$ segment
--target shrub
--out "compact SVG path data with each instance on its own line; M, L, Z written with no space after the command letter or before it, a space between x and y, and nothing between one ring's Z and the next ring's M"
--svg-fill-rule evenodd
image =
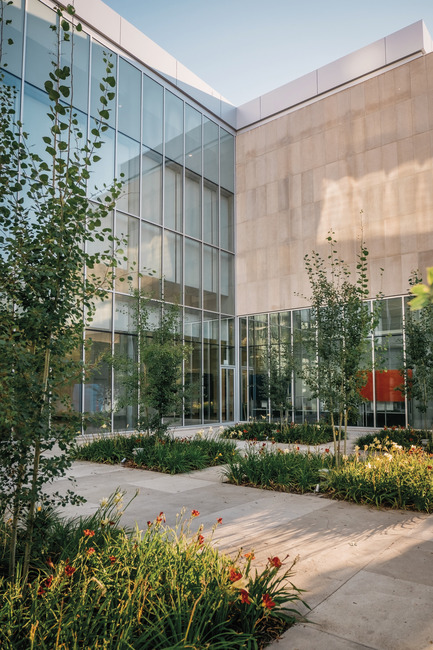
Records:
M293 565L285 567L278 557L270 558L263 572L259 574L252 566L253 554L240 554L233 559L218 552L202 534L201 525L195 533L190 530L191 522L199 513L193 510L189 519L181 518L174 529L165 526L163 512L144 530L129 534L111 524L109 518L122 507L123 494L119 492L110 498L89 527L82 521L75 522L74 532L68 525L67 534L71 536L67 551L50 558L43 569L38 569L27 589L23 590L19 583L0 579L0 646L6 650L18 650L30 648L69 648L88 647L105 649L136 648L158 650L187 647L224 649L257 648L291 624L297 614L295 606L301 602L299 590L290 583Z
M320 470L332 466L333 458L328 449L324 454L312 453L303 454L296 450L267 449L264 445L257 450L257 445L253 445L247 451L243 459L230 461L224 473L230 482L239 485L249 485L286 492L304 493L314 491L320 480Z
M231 439L250 440L272 440L276 442L282 443L316 445L328 442L333 439L332 428L329 424L323 423L283 424L264 421L260 422L239 423L225 430L223 436Z
M374 443L375 439L379 440L382 444L386 442L390 443L393 442L406 448L409 449L412 445L421 446L421 439L429 437L430 433L414 429L410 427L406 428L392 426L394 427L385 427L377 433L366 434L358 438L356 444L362 449L365 445L369 446Z
M125 459L128 465L172 474L188 472L226 463L237 456L236 446L234 442L213 438L204 438L197 436L193 438L175 438L168 436L145 436L136 434L128 437L118 435L113 437L103 437L85 444L77 448L76 458L83 460L113 464L118 463Z

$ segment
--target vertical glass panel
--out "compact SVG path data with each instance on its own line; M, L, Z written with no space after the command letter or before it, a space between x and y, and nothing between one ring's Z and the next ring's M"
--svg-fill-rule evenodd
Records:
M311 328L311 317L310 310L306 309L293 311L294 343L293 352L295 361L301 369L306 369L310 361L309 352L306 348L305 343L305 336L310 336ZM312 422L317 421L317 400L312 398L308 388L299 376L295 376L295 384L293 390L294 414L295 422L300 423L305 421Z
M113 295L109 293L108 297L103 299L94 299L95 310L92 319L87 321L86 325L89 328L101 330L112 330L112 301Z
M219 322L215 315L205 313L203 323L203 406L204 422L207 423L218 421L219 417Z
M164 226L181 232L182 229L182 167L169 161L166 161L165 170L165 209Z
M248 402L249 388L247 362L248 364L248 349L247 326L247 318L241 317L239 320L239 336L240 358L241 369L240 376L240 419L245 421L249 419L249 406Z
M141 202L142 218L159 224L162 223L162 156L154 151L144 148L142 149L142 177Z
M166 91L165 98L165 155L172 160L183 164L183 101L168 91Z
M146 75L143 76L143 144L161 154L163 150L163 87Z
M201 238L201 178L192 172L186 171L185 176L185 234L189 235L198 239Z
M98 154L101 158L98 162L93 164L90 173L90 178L88 182L88 191L90 199L98 199L103 200L106 195L106 190L104 184L108 187L111 187L115 174L114 167L115 130L110 128L103 133L103 143L101 148L99 149Z
M102 94L100 87L103 78L107 76L107 64L104 59L115 65L109 75L116 77L116 71L117 57L112 51L93 40L91 51L91 83L90 112L92 117L96 119L100 119L99 111L102 109L100 98ZM109 126L115 127L115 105L113 103L108 105L109 113L109 119L105 120Z
M52 123L48 116L49 103L47 94L31 85L26 82L24 90L24 101L23 120L25 125L25 129L28 134L27 143L32 152L38 154L48 164L52 161L52 157L44 151L47 145L43 142L42 138L49 134L52 126Z
M139 214L139 200L140 178L139 162L140 152L140 146L138 142L118 133L117 146L117 178L123 183L122 192L117 202L117 207L124 211L137 215Z
M20 111L21 85L21 80L10 74L4 70L2 70L3 79L0 79L0 86L5 85L15 90L15 96L11 100L11 107L15 111L12 117L15 121L19 121ZM15 133L18 133L18 127L14 127L11 125Z
M41 89L44 89L44 84L52 70L51 62L57 58L57 40L56 33L49 27L57 22L57 17L53 10L52 10L37 0L29 0L27 7L27 23L26 46L25 75L25 79L33 85Z
M72 81L72 105L87 114L88 108L89 54L90 54L89 40L89 36L83 32L75 32L73 37L70 41L62 42L62 65L71 67L72 62L72 71L71 78L67 83L68 87ZM112 110L114 110L114 103L111 103Z
M376 352L376 356L380 370L375 371L374 383L375 387L376 409L376 426L380 427L387 426L405 426L405 401L404 394L397 388L403 384L403 377L402 373L403 363L402 328L403 323L401 298L381 300L380 309L379 324L375 331L376 343L381 347ZM366 391L369 387L367 382Z
M185 305L193 307L201 307L201 243L185 238L185 294L184 299Z
M221 189L220 202L221 207L220 222L221 226L220 235L220 243L221 247L234 252L234 195L222 190Z
M120 57L119 64L119 72L118 85L116 89L118 104L118 129L124 134L138 141L140 140L140 131L141 91L141 72L125 60Z
M249 416L255 418L268 418L268 412L267 379L268 368L267 360L268 338L268 319L267 314L260 314L248 318L249 346L249 367L250 371L249 384Z
M235 365L235 322L233 318L225 318L221 320L221 365Z
M53 426L71 425L73 422L76 430L81 429L82 395L82 384L78 373L71 382L65 382L57 391L58 398L55 403L55 413L53 416ZM67 363L72 362L77 364L82 361L83 350L81 344L79 347L73 350L67 357Z
M138 252L139 230L139 220L119 212L116 213L116 236L120 241L120 246L124 253L123 255L118 255L118 265L116 269L116 276L115 285L116 291L127 293L132 289L138 289Z
M220 154L221 158L220 162L221 178L220 185L231 192L234 192L234 137L223 129L220 129Z
M2 58L1 63L2 67L6 67L10 74L21 77L22 59L23 31L23 4L24 0L13 0L12 4L5 4L4 9L3 38L3 43L7 43L7 46L2 53Z
M111 369L109 363L103 360L105 356L111 352L111 333L97 332L89 332L85 335L88 342L86 349L86 362L93 369L89 378L84 387L84 405L86 429L85 433L104 432L107 426L111 424Z
M218 245L218 187L208 181L204 181L203 192L203 238L206 243Z
M224 422L234 422L234 369L222 367L221 370L221 420Z
M234 256L227 253L221 252L221 311L230 314L234 314L235 308L234 309L235 304L234 295L235 291L234 280Z
M202 358L202 335L201 312L189 309L185 309L184 316L184 338L185 342L188 346L188 356L185 362L185 374L184 378L186 394L184 412L184 420L185 424L201 423L202 419L202 372L201 368Z
M166 231L164 234L163 272L164 290L164 300L169 302L180 303L182 296L182 237L173 233Z
M136 315L137 299L134 297L115 294L114 317L114 330L118 332L136 333Z
M202 168L202 118L201 114L186 103L185 108L185 166L198 174L201 174Z
M203 246L203 308L214 311L218 311L218 250L207 246Z
M113 397L114 425L114 430L132 430L136 427L137 419L137 404L130 405L125 398L124 377L120 371L114 371L114 392ZM137 361L137 337L124 334L116 334L114 338L114 352L116 356L119 356Z
M107 289L111 287L111 280L108 264L113 251L113 242L109 240L113 226L113 216L111 212L101 224L99 231L93 233L93 241L88 241L86 245L88 255L93 256L98 255L100 259L94 262L92 267L89 260L86 271L87 276L92 278L96 282L100 284L102 288ZM108 232L103 232L105 228L111 230Z
M140 270L142 275L141 280L141 288L147 296L151 296L157 299L161 297L161 287L162 269L161 264L162 234L162 228L143 222L141 224L141 259Z
M218 133L218 125L204 117L204 177L209 180L217 184L219 181L219 167L218 162L219 156Z

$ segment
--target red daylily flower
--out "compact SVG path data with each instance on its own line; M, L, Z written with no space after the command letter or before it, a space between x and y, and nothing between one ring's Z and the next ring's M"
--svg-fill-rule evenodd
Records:
M93 555L91 554L95 553L95 549L92 547L91 547L87 550L87 554L89 555Z
M70 565L68 563L65 567L65 572L68 577L70 577L73 575L76 570L77 569L73 567Z
M240 592L241 603L250 604L251 602L251 600L247 591L243 589L241 589Z
M229 579L231 582L235 582L241 579L242 578L242 574L236 570L236 568L232 566L229 570Z
M271 558L268 558L270 565L278 569L279 568L282 566L282 561L276 556Z
M275 603L268 594L264 594L262 597L264 607L268 609L273 609L271 608L275 607Z
M156 517L156 522L158 523L165 522L166 520L165 514L161 511L157 518Z
M327 447L325 450L325 453L329 453L330 451L329 447L328 449Z
M198 543L199 545L203 545L204 541L204 536L200 534L198 536Z
M254 560L255 558L254 554L252 553L254 552L248 552L244 554L244 556L247 560L251 559L249 560Z
M191 516L193 517L197 517L201 514L200 513L198 510L194 509L193 509L191 513Z
M93 537L95 534L96 533L92 530L88 529L84 529L83 534L87 537Z
M111 564L114 564L115 560L116 562L116 557L112 555L110 556L109 557Z

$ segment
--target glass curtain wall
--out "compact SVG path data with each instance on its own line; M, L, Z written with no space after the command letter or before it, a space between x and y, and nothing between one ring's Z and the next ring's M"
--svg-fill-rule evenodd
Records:
M186 396L184 420L186 424L220 421L221 416L221 368L225 363L220 351L227 353L230 365L234 367L233 317L234 313L234 136L211 115L207 114L165 81L154 77L151 71L110 48L102 37L98 40L86 33L85 29L75 38L72 73L73 103L84 137L99 118L100 83L105 74L104 56L112 61L116 97L112 105L99 161L93 165L88 186L89 201L103 198L114 177L122 177L123 189L114 211L100 227L109 228L121 241L122 251L114 282L109 287L109 297L97 304L95 315L86 335L86 347L79 354L95 366L92 378L72 388L74 405L87 413L88 431L103 431L101 423L119 430L134 428L137 416L136 408L124 404L120 382L103 358L108 353L117 352L136 359L137 349L131 294L139 289L153 300L174 303L180 306L185 340L190 346L189 358L185 363L185 382L190 389ZM23 100L17 95L17 114L29 135L29 144L43 157L46 148L41 138L49 132L48 103L44 84L51 70L50 60L55 49L55 33L49 28L57 19L56 12L37 0L28 0L26 22L22 3L15 0L11 8L13 23L5 26L6 36L14 41L8 53L8 80L12 78ZM114 245L108 232L98 240L89 246L89 252L113 250ZM230 403L224 405L225 413L234 418L234 393L224 389L224 401L230 393ZM87 270L103 280L107 274L107 268L101 263L97 268ZM61 51L62 65L68 65L72 49L69 43ZM221 347L220 332L226 337Z

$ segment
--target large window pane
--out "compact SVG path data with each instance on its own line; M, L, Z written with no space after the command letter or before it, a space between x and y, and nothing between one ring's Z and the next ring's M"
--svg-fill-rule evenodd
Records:
M96 119L100 119L99 111L101 110L100 98L102 94L100 87L103 78L107 76L107 63L103 60L106 59L114 66L110 74L116 78L117 56L110 50L93 40L91 52L91 85L90 108L91 116ZM109 106L109 119L105 121L113 128L115 125L115 103Z
M201 369L202 355L202 335L201 312L189 309L185 309L184 316L184 339L188 346L188 356L185 362L185 385L186 391L184 419L185 424L189 424L200 423L202 419L202 373Z
M165 168L165 210L164 225L169 228L180 231L182 230L182 167L167 160Z
M234 274L234 256L227 253L221 252L221 310L223 313L234 314L235 309L234 308L235 304L234 295L235 291Z
M91 321L88 320L86 324L89 328L97 330L112 330L112 301L113 297L110 292L107 297L102 299L95 299L94 302L95 310Z
M205 313L203 323L203 408L204 422L209 423L219 421L219 322L215 315Z
M235 322L233 318L221 319L221 365L235 365Z
M180 303L182 296L182 237L170 232L165 232L164 237L163 269L164 291L164 300L175 303Z
M162 156L154 151L143 148L142 159L142 186L141 191L142 201L141 199L142 218L159 224L162 223Z
M166 91L165 108L165 155L172 160L183 163L183 101L168 91Z
M201 114L190 106L186 104L185 109L185 165L187 168L201 175L202 167L202 119Z
M162 270L161 266L162 228L143 222L141 224L141 259L140 270L142 275L141 280L141 287L145 294L153 297L157 299L161 297L161 286Z
M221 161L220 159L221 186L230 191L230 192L234 192L234 137L221 128L220 133L220 153Z
M221 221L220 242L221 247L234 252L234 212L233 208L234 204L234 195L221 189L221 195L220 199L221 203L221 213L220 217Z
M250 417L257 418L267 418L268 412L267 383L267 371L268 327L268 318L266 314L260 314L248 318L249 354L249 411Z
M293 313L294 341L294 346L293 351L295 362L302 371L307 368L310 361L310 355L311 353L305 343L306 338L311 339L311 312L307 309L298 310ZM317 421L317 400L311 397L311 393L303 380L297 375L295 376L294 395L295 422L300 423L305 421L312 422Z
M136 333L136 324L137 320L136 315L137 301L137 297L119 295L115 293L114 318L114 331L117 332Z
M125 375L120 371L114 371L114 387L113 402L114 420L113 422L114 430L119 431L132 430L136 427L137 419L137 404L129 405L125 399L125 390L124 385ZM114 351L115 355L137 361L137 337L124 334L116 334L114 340Z
M218 125L206 118L204 118L204 174L205 178L217 184L219 181L219 170L218 159L219 155L218 134Z
M201 237L201 178L192 172L186 171L185 176L185 233L198 239Z
M118 109L118 129L123 133L138 141L140 140L141 80L141 72L123 59L119 59L119 76L117 89Z
M218 187L212 183L205 181L203 191L203 238L206 243L218 245Z
M8 72L17 76L21 76L22 60L23 28L23 18L24 14L23 7L23 0L14 0L12 4L4 6L3 42L8 44L2 54L2 65L7 65Z
M184 300L186 305L193 307L201 307L201 243L185 238L185 293Z
M83 32L75 32L72 40L62 42L62 65L70 67L72 61L72 71L70 80L72 83L72 105L87 114L88 108L88 86L89 66L90 40L88 35ZM114 100L110 105L114 112Z
M111 333L107 332L89 332L85 334L88 342L86 349L86 363L93 369L89 378L84 387L84 405L86 429L85 433L102 432L111 424L111 368L108 362L104 360L111 351Z
M33 152L41 156L42 159L49 164L52 162L51 156L44 151L47 145L43 142L42 138L49 134L52 126L52 122L48 117L49 103L47 94L31 85L26 83L24 89L24 112L23 110L25 129L28 134L27 143Z
M109 238L111 234L113 226L113 216L111 212L102 222L98 231L95 230L92 235L93 241L87 241L86 247L87 253L91 256L98 255L99 259L91 265L90 259L85 273L105 289L111 288L111 279L109 266L113 250L113 243ZM105 229L111 229L107 232L104 232Z
M139 229L139 220L121 213L117 211L116 218L116 235L120 240L120 244L124 254L118 256L118 265L116 269L116 280L115 285L116 291L127 293L132 289L138 288L138 251Z
M103 144L97 154L102 158L96 163L92 164L88 186L89 197L93 199L98 198L103 199L106 194L106 189L104 189L104 183L108 188L112 185L115 174L114 169L115 130L110 128L103 133Z
M139 213L139 193L140 183L139 168L140 146L138 142L118 133L117 148L117 177L122 183L122 191L117 203L117 207L123 211L138 215Z
M163 87L146 75L143 75L143 144L157 152L162 153L163 149L162 145L163 141Z
M25 79L42 90L49 74L52 70L51 64L57 51L56 38L55 32L50 29L51 25L56 24L57 18L55 12L37 0L29 0L27 7L27 24L26 47L25 74ZM22 71L17 71L19 75Z
M218 309L218 250L207 246L203 246L203 266L204 270L203 279L203 307L208 310L217 311Z

